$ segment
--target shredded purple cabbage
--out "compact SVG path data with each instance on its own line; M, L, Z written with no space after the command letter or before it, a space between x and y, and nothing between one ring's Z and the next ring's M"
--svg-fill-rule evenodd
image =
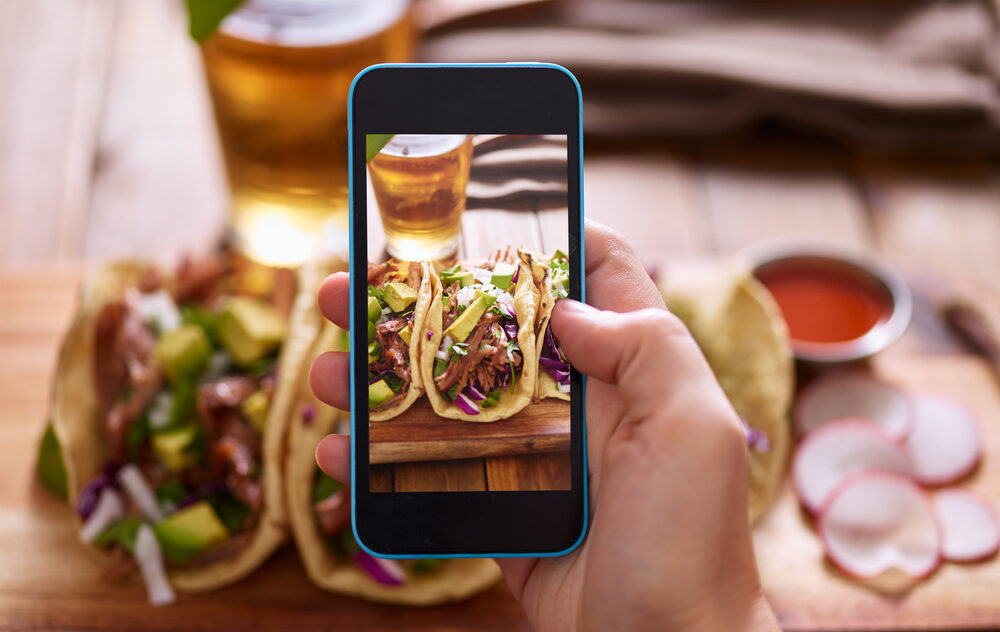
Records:
M431 340L433 337L433 332L429 330L425 333L427 333L427 340Z
M498 384L502 387L506 387L509 383L511 374L509 365L505 365L500 371L501 375L500 384Z
M497 302L496 304L499 311L505 316L512 319L516 318L516 314L510 306L505 303Z
M465 392L475 401L481 401L486 399L486 394L474 384L470 382L466 387Z
M199 497L195 494L189 493L180 503L177 508L182 509L192 505L199 501Z
M474 402L470 400L468 396L467 397L464 392L458 394L455 400L456 406L466 414L471 415L476 415L480 413L479 409Z
M395 561L391 560L381 560L372 556L363 550L359 550L354 553L353 560L358 566L372 577L377 583L388 586L398 586L403 584L403 577L401 569Z
M98 501L101 493L105 488L114 485L114 473L108 471L109 467L105 467L105 469L91 480L84 488L81 492L75 509L77 513L84 521L88 519L96 507Z
M518 327L516 322L510 321L503 321L503 327L504 331L507 336L508 340L516 340L518 333Z
M520 264L515 264L515 271L512 277L511 281L512 285L517 283L518 278L519 276L520 268Z
M549 327L546 327L543 348L543 356L562 361L563 357L549 325Z
M302 412L303 421L307 424L311 423L315 416L315 408L311 405L308 404L303 407Z
M770 442L769 438L765 432L759 429L750 427L744 418L741 415L739 418L746 438L748 447L759 453L765 453L770 451Z

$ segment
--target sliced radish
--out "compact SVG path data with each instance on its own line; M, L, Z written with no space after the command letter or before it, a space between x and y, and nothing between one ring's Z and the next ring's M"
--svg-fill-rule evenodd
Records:
M907 397L901 390L861 371L846 371L819 378L807 387L800 396L795 417L796 430L801 436L831 421L848 417L861 417L877 422L890 437L897 440L903 438L909 431L911 412Z
M922 394L912 396L913 428L904 442L913 462L915 479L926 485L945 485L963 478L975 468L981 456L981 440L976 420L962 407L950 399L937 395Z
M857 473L846 479L830 498L821 513L818 529L828 555L835 564L852 576L871 581L873 585L883 588L904 588L904 578L920 579L932 573L940 562L941 535L935 519L934 509L926 493L910 479L891 472L872 470Z
M937 492L934 497L934 505L937 519L942 531L942 555L946 560L958 562L969 562L982 560L995 555L1000 547L1000 522L995 511L987 499L973 492L959 489L946 489Z
M811 512L817 512L835 489L849 475L860 470L875 468L910 475L912 467L906 451L873 422L862 419L848 418L829 423L807 435L798 448L794 457L792 474L794 487L803 505Z

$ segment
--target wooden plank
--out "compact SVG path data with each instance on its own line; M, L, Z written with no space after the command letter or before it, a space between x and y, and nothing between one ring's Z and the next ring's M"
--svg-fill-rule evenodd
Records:
M5 436L0 448L0 562L0 629L173 630L263 631L344 629L371 632L382 630L528 630L523 611L502 582L465 602L428 608L400 608L363 602L325 592L309 582L294 546L282 547L257 571L236 584L209 593L180 595L176 606L152 610L140 580L111 583L101 577L101 569L77 539L78 523L71 509L42 489L33 476L37 441L42 432L59 341L68 325L76 304L79 270L47 268L17 271L0 270L0 408L0 424Z
M464 256L473 263L484 259L497 250L504 250L509 247L516 249L520 244L530 249L539 249L542 243L536 214L531 211L514 211L491 209L477 209L464 212L462 218L462 237L464 245Z
M1000 227L1000 178L994 164L982 163L949 164L920 162L891 162L869 158L856 161L856 167L873 214L878 245L887 258L904 268L970 278L1000 288Z
M536 213L538 220L541 239L541 254L548 256L558 249L568 252L569 235L568 230L568 208L561 209L550 209L540 210Z
M569 404L562 400L548 399L532 403L509 418L488 423L467 422L442 418L436 415L425 397L414 403L409 409L393 419L372 423L370 433L370 462L375 464L440 460L568 450L570 437Z
M821 544L809 520L800 509L790 485L786 484L778 503L755 529L754 536L757 558L765 592L784 630L820 630L997 629L1000 625L1000 558L977 564L946 564L908 593L897 597L883 596L849 580L824 560ZM961 354L939 355L900 353L893 350L877 357L873 367L880 376L904 388L948 395L967 407L977 418L983 433L983 462L963 485L980 491L996 503L1000 502L1000 393L993 370L981 359Z
M392 465L376 465L369 468L369 490L372 492L393 492L394 469Z
M862 198L836 155L828 151L801 148L788 151L741 153L707 156L701 168L702 181L715 250L721 253L731 253L760 240L777 237L793 237L829 241L849 246L865 246L871 243L870 227Z
M458 461L434 462L415 464L400 464L395 466L395 491L410 492L435 491L486 491L486 482L482 458Z
M68 3L61 0L0 3L0 85L5 86L0 94L0 226L0 262L27 262L78 257L82 249L81 236L85 226L90 194L90 178L106 89L107 73L116 24L117 0L94 0Z
M98 259L133 256L171 260L186 252L204 252L217 245L227 222L228 195L207 93L203 80L198 48L188 36L183 2L126 2L121 5L120 26L113 37L114 53L108 88L108 100L100 136L94 174L92 207L85 234L84 255Z
M529 491L568 490L572 488L571 464L569 451L556 453L515 456L495 457L485 459L487 480L490 491Z

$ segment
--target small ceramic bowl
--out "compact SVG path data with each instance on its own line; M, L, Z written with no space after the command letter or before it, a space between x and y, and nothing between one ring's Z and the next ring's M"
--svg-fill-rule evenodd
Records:
M867 331L854 338L832 342L792 339L793 352L796 358L807 363L828 365L852 362L866 358L888 347L904 333L911 319L913 306L912 296L906 283L899 274L880 261L872 257L827 245L780 242L772 242L750 247L743 253L749 261L754 275L766 286L768 279L784 273L815 274L817 278L834 279L842 287L853 287L861 294L880 303L880 311L884 313Z

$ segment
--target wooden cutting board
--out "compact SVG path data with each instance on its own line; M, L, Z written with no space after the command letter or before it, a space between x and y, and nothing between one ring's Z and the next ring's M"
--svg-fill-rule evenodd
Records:
M570 402L556 399L545 399L534 403L509 418L487 423L481 423L447 419L437 416L426 398L421 398L399 416L389 420L372 423L370 434L370 461L375 464L460 459L564 451L570 447Z
M177 605L157 610L147 606L143 587L137 583L108 584L78 541L71 510L38 486L33 473L36 444L42 432L58 341L72 314L79 275L73 268L0 273L0 423L4 440L0 442L0 619L0 629L179 630L385 630L528 630L521 609L501 583L466 602L425 609L374 605L326 593L309 583L293 546L285 546L246 580L212 593L183 596ZM819 542L788 488L755 531L755 545L765 591L785 630L1000 629L1000 560L972 565L946 565L908 594L895 598L880 596L847 580L824 561ZM1000 397L995 376L985 362L963 353L929 353L935 348L911 331L893 350L879 357L874 370L903 386L948 394L972 409L984 430L986 458L968 484L1000 503Z

